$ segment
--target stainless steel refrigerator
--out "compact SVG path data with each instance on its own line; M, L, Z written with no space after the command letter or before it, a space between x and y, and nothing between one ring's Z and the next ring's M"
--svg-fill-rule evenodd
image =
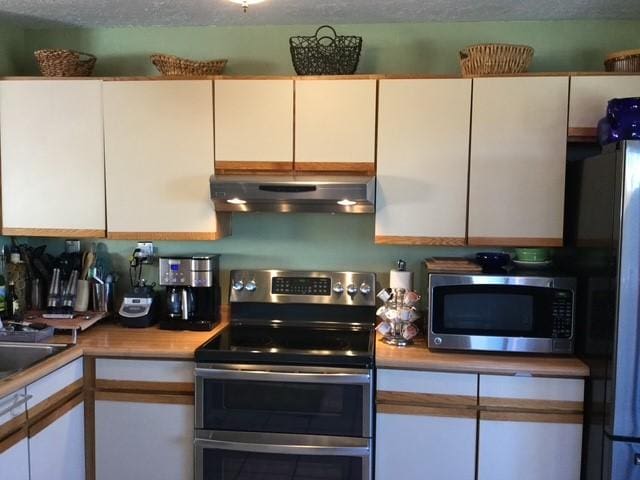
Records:
M586 389L582 479L587 480L640 480L640 187L640 141L626 141L604 147L601 154L569 162L567 171L566 242L568 246L565 261L578 278L577 333L576 351L592 370Z

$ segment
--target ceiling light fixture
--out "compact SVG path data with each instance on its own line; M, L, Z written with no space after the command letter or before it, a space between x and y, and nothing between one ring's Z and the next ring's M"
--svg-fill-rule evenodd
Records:
M261 3L265 0L230 0L234 3L241 5L242 8L244 13L246 13L250 5Z

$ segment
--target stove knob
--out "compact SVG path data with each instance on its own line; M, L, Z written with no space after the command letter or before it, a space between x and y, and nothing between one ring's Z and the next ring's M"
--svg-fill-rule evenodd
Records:
M233 290L238 291L242 291L244 288L244 282L241 280L237 280L235 281L234 281L232 286Z
M347 293L350 295L354 295L358 292L358 288L353 284L349 284L347 287Z
M256 290L257 286L255 281L254 280L250 280L245 286L245 290L249 292L253 292Z
M334 286L333 287L333 291L338 294L342 294L344 292L344 288L341 282L336 282Z
M368 284L363 282L360 286L359 289L360 293L366 296L370 294L372 290L371 286Z

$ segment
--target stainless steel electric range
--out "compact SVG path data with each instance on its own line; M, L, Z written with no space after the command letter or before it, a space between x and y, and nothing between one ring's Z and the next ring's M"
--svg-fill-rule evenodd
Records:
M196 402L195 467L197 480L237 480L263 478L273 480L370 480L372 475L373 383L375 300L375 275L371 273L260 270L256 271L232 271L230 295L231 325L219 336L196 350Z

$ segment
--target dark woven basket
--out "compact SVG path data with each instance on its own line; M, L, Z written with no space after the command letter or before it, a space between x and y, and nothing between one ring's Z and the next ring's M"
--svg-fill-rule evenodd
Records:
M362 44L362 37L354 36L339 36L331 26L325 25L318 28L314 36L296 36L289 38L290 50L294 69L298 75L348 75L353 74L357 71ZM320 35L323 29L329 29L332 35Z
M92 74L96 61L96 57L90 54L71 50L59 49L44 49L33 52L42 75L45 76L58 77L89 76Z

